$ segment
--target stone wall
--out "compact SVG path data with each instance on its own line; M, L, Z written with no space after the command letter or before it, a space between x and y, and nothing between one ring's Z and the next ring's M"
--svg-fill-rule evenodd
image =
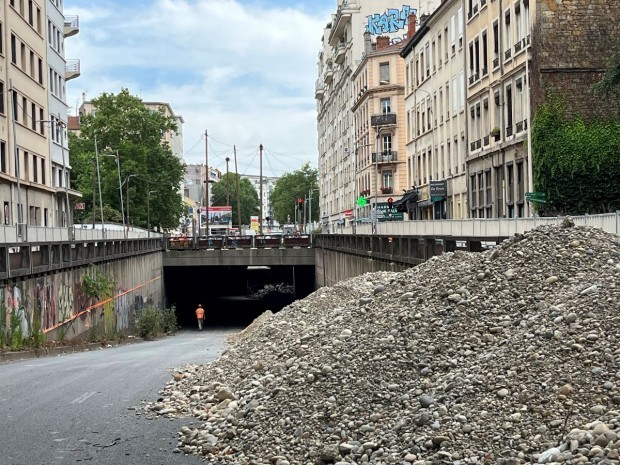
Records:
M536 4L535 15L532 31L532 101L534 109L544 101L548 92L562 95L567 103L568 113L579 113L585 116L605 117L616 114L620 106L620 99L601 99L591 91L592 84L599 81L603 73L608 66L613 50L620 45L620 1L598 0L530 0Z

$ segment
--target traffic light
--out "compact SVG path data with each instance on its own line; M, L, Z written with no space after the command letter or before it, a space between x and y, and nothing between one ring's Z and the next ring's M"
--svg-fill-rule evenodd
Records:
M299 209L302 209L303 207L303 199L300 197L299 197L297 202Z
M391 197L389 198L388 199L388 206L390 210L393 208L393 198Z

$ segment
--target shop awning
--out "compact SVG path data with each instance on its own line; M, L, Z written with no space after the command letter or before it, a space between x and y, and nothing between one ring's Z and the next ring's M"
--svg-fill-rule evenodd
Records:
M393 207L396 211L401 212L407 212L407 203L414 203L417 199L418 193L416 189L411 189L406 191L401 198L397 200L393 203Z

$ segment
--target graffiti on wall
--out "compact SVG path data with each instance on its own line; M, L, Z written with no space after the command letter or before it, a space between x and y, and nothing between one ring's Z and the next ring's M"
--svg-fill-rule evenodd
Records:
M415 14L417 10L405 5L404 4L400 10L391 8L380 14L378 13L367 16L368 23L367 24L366 29L370 34L375 35L395 33L406 28L408 25L408 18L411 13Z
M34 278L17 283L0 286L0 313L4 319L0 323L0 330L8 334L11 327L11 318L19 321L22 337L28 337L37 326L44 334L62 327L65 337L79 336L102 322L105 333L124 332L130 329L130 317L133 312L141 310L152 297L152 289L148 289L150 284L159 280L161 275L128 290L117 286L99 301L86 294L82 288L81 271L77 270L73 273L69 272Z

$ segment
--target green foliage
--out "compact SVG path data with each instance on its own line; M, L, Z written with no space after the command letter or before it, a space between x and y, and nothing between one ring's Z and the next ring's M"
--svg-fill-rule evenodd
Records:
M117 94L102 94L92 102L97 112L80 117L80 137L70 134L69 141L72 168L71 179L72 185L84 195L82 199L86 204L86 211L74 211L74 222L92 221L93 209L95 204L95 217L99 218L99 195L96 180L95 135L99 157L99 167L105 220L120 219L121 212L118 167L114 155L118 150L125 214L129 205L129 217L132 224L143 227L147 227L147 197L149 191L157 191L150 196L151 224L167 229L177 228L183 209L182 195L177 191L184 176L184 164L172 152L168 143L162 139L162 134L178 131L175 119L166 115L163 107L156 112L146 108L140 98L130 95L126 88ZM135 175L128 179L129 174Z
M537 110L532 130L533 165L535 184L535 190L546 193L548 201L539 208L541 214L570 214L574 215L604 213L620 209L620 129L620 119L603 121L595 120L587 122L579 117L567 119L563 102L559 99L551 97L548 102Z
M609 97L613 95L620 96L620 42L616 48L615 52L612 55L610 61L610 67L603 76L603 79L593 86L595 92L605 97Z
M112 292L113 288L114 282L110 276L98 270L94 265L90 265L88 273L84 274L82 277L82 291L86 296L94 298L98 300Z
M250 225L250 216L254 215L258 215L260 202L256 191L248 179L242 178L235 173L227 173L222 176L220 181L210 185L210 190L212 205L217 206L221 206L232 205L233 209L232 224L238 224L237 179L239 176L240 207L241 205L241 222L246 225Z
M312 191L312 220L318 221L319 217L318 176L318 171L311 168L307 162L300 169L290 173L286 173L277 180L271 197L271 201L274 208L275 219L281 224L287 223L289 215L292 222L295 217L295 208L298 198L306 199L311 189Z
M32 327L32 331L29 337L27 342L28 346L35 349L39 349L42 346L46 339L45 334L41 330L41 325L39 321L34 321Z
M170 308L165 309L162 311L163 315L163 331L166 333L174 333L178 330L176 315L176 308L173 306Z
M7 333L6 322L7 312L6 307L4 301L0 300L0 349L6 345L7 339Z
M24 347L23 327L22 329L21 321L17 312L12 312L10 319L10 335L9 333L10 349L13 350L20 350Z
M175 332L177 328L176 316L174 306L170 309L161 309L151 306L146 306L141 312L136 321L135 328L135 332L139 337L148 338L157 336L166 333Z

